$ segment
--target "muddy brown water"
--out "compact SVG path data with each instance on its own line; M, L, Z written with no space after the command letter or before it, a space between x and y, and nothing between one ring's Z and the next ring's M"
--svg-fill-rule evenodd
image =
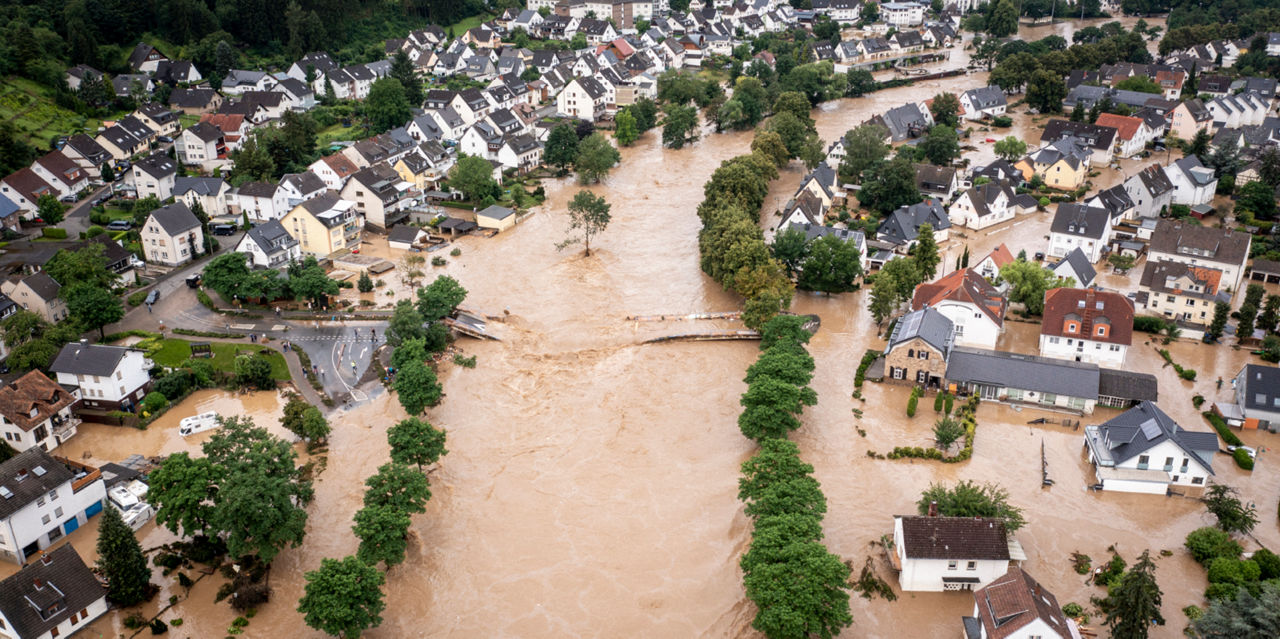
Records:
M656 131L623 153L623 164L596 191L613 203L614 221L585 258L580 249L554 250L565 229L564 203L580 188L565 180L547 182L549 203L514 229L493 239L468 238L459 242L462 255L431 271L454 275L469 289L468 306L510 318L492 325L504 342L459 343L479 360L476 369L444 368L445 400L428 418L449 430L449 454L431 474L434 495L425 514L415 516L407 563L389 570L384 623L368 637L446 637L754 636L737 563L751 532L735 496L739 466L754 450L735 427L743 373L757 353L752 342L637 344L643 337L736 326L728 322L628 322L627 315L732 310L740 303L699 272L695 207L707 178L720 161L746 151L751 133L713 135L680 152L660 149ZM956 465L870 460L866 451L929 443L933 404L926 400L914 420L905 417L906 388L867 384L864 403L851 398L853 374L865 348L882 346L867 311L864 291L840 296L798 295L793 310L822 316L822 329L812 341L819 404L807 410L797 440L828 496L826 544L857 566L874 554L880 573L896 584L872 544L891 531L893 515L912 512L918 493L932 482L972 479L1002 483L1030 522L1017 536L1030 555L1025 567L1065 602L1085 602L1095 591L1070 569L1068 554L1079 550L1102 562L1113 543L1130 562L1143 548L1175 552L1157 562L1169 624L1155 636L1176 637L1185 623L1179 608L1202 601L1204 572L1179 549L1187 532L1210 521L1196 502L1177 498L1092 493L1080 432L1027 421L1059 414L983 404L974 458ZM360 506L363 480L387 459L385 429L405 414L385 394L358 408L336 414L327 470L318 478L304 546L281 553L271 576L275 594L244 630L247 637L317 637L295 610L305 572L356 549L350 518ZM973 605L970 594L906 594L897 602L853 600L854 625L846 637L953 637ZM1195 393L1225 398L1212 384L1217 374L1229 378L1249 357L1244 351L1180 342L1169 347L1178 362L1202 371L1199 382L1180 382L1140 334L1127 366L1159 375L1162 407L1189 428L1205 428L1189 398ZM135 452L150 455L199 448L155 425L145 433L84 427L64 453L108 462ZM942 90L975 86L982 77L961 77L829 105L814 114L826 140L879 111ZM215 575L186 593L167 581L164 593L187 597L163 616L185 620L173 637L221 637L237 614L212 600L221 579ZM1239 487L1260 509L1259 541L1280 546L1273 510L1280 478L1266 451L1252 475L1238 471L1224 455L1214 459L1219 479ZM172 419L209 409L247 411L266 426L278 416L279 400L212 395L189 399ZM1015 252L1041 250L1048 214L1040 213L983 234L983 247L1005 242ZM1036 325L1011 322L999 347L1034 351ZM769 202L790 196L802 174L793 167L775 185ZM119 612L95 623L89 636L124 633ZM170 541L169 534L149 523L140 534L146 547ZM81 552L92 558L93 528L69 536ZM1055 487L1040 487L1042 442ZM1273 435L1244 433L1250 444L1270 445ZM1100 408L1086 423L1101 421L1116 413ZM397 297L410 292L387 278Z

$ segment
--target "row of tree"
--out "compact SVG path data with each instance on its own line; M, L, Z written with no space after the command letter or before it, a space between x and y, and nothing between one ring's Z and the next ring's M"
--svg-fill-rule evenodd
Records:
M416 304L402 299L394 309L387 332L388 343L393 347L391 363L395 378L393 385L399 402L410 416L420 415L427 407L438 405L443 396L443 389L429 360L447 348L450 335L444 320L453 314L465 298L467 291L452 277L443 274L426 287L418 289Z
M758 442L761 450L743 464L738 493L754 526L749 548L740 560L746 593L758 610L751 626L771 639L817 636L832 637L853 623L848 601L850 568L823 544L822 520L828 505L817 480L812 476L813 467L800 459L798 447L785 436L800 425L797 418L804 406L816 404L816 393L808 387L815 365L804 345L810 336L801 317L777 315L762 328L761 355L747 371L748 388L741 400L744 410L738 421L744 435Z

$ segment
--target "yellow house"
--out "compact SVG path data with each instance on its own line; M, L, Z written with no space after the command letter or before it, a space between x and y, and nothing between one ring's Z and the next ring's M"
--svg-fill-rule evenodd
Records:
M1033 175L1040 175L1046 186L1062 190L1075 190L1084 185L1088 174L1090 150L1079 145L1072 138L1063 138L1020 160L1015 164L1015 168L1022 172L1024 179L1030 181Z
M435 190L440 180L447 176L447 170L452 164L452 158L446 150L436 142L428 141L422 143L412 151L398 160L392 167L402 180L411 184L419 191Z
M359 246L363 224L363 220L356 210L353 202L341 199L335 191L329 190L295 206L281 219L281 223L289 234L299 242L300 251L304 254L322 258L343 250L349 250Z

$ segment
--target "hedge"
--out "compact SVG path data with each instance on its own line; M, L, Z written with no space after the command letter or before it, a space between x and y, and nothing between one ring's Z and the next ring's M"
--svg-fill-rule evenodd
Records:
M129 295L126 302L132 307L136 307L142 304L149 292L144 290L142 291L137 291Z
M980 400L977 395L972 395L959 409L957 416L964 427L964 446L961 452L949 458L936 448L910 447L894 447L892 451L886 455L888 459L916 458L941 461L945 463L956 463L969 460L972 456L976 430L976 423L975 412Z
M1236 446L1240 446L1244 443L1229 428L1223 419L1216 414L1210 411L1203 411L1202 415L1218 433L1226 444Z
M1244 470L1252 471L1254 466L1254 460L1243 447L1234 449L1232 455L1237 465Z
M54 227L44 227L42 230L42 236L51 239L66 239L68 236L66 229Z
M1134 330L1144 332L1156 334L1160 333L1164 329L1166 322L1162 319L1157 317L1145 316L1139 316L1134 318Z
M860 389L865 381L865 374L871 365L881 354L879 351L868 349L864 354L855 375L855 387Z

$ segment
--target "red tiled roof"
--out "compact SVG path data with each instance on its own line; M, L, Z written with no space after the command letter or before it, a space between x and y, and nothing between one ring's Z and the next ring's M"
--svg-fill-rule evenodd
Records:
M71 393L39 371L33 370L14 381L0 388L0 410L7 419L25 431L30 431L64 408L74 403L76 399Z
M321 158L339 177L345 178L356 173L361 169L342 153L336 153L331 155Z
M974 593L978 616L985 630L985 636L991 639L1004 639L1016 633L1038 618L1062 637L1071 636L1066 619L1054 595L1046 590L1018 567L1011 567L1006 574Z
M999 268L1014 261L1014 256L1005 244L1002 243L991 251L988 255L977 263L980 263L988 257L992 259L996 266Z
M914 293L911 308L916 311L926 306L935 306L947 300L971 304L978 308L998 326L1003 326L1003 319L1008 301L989 283L981 275L969 268L961 270L955 271L933 282L918 285Z
M1041 334L1050 336L1083 338L1100 342L1128 345L1132 343L1134 310L1132 302L1122 294L1092 289L1058 288L1046 291ZM1079 320L1080 327L1078 332L1070 333L1064 331L1068 315ZM1106 336L1097 336L1095 326L1107 323L1110 327Z
M1117 129L1119 138L1123 140L1131 140L1136 133L1143 120L1139 118L1127 116L1122 116L1110 113L1103 113L1099 115L1096 123L1100 125L1113 127Z

